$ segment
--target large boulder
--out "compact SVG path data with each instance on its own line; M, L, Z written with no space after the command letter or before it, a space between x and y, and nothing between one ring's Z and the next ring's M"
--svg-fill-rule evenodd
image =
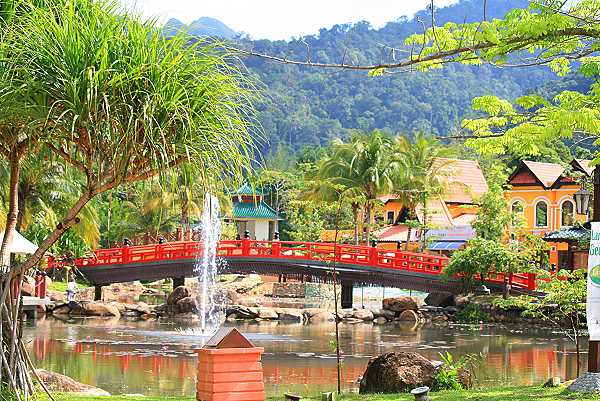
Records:
M258 309L258 316L260 319L269 320L274 320L278 319L278 315L276 311L274 309L266 307L261 307L259 308Z
M53 392L74 393L89 396L111 396L108 392L99 388L78 382L67 376L41 369L36 369L36 374L45 385L49 391Z
M71 309L71 314L75 315L98 316L109 316L120 317L121 315L118 308L116 306L99 302L83 302L79 303L74 303L74 305L68 304Z
M149 305L144 302L139 302L136 304L129 304L125 305L126 309L132 311L136 312L143 315L150 314L152 313L152 309Z
M456 306L456 300L455 295L449 292L439 291L441 292L433 292L429 293L425 300L425 304L430 306L439 307Z
M400 297L388 298L383 299L383 309L395 312L401 312L405 310L413 310L417 311L422 304L422 300L418 298L410 296L398 296Z
M167 301L167 305L175 305L179 302L178 301L184 298L190 297L192 293L190 288L185 286L179 286L174 289L172 293L168 296Z
M433 363L419 354L407 352L391 352L382 355L370 361L360 382L360 394L377 393L396 393L408 391L420 386L432 386L436 372L436 368Z
M280 321L302 323L304 319L304 315L302 311L297 309L283 309L278 311L278 316Z
M359 309L354 312L353 317L353 318L358 319L364 321L372 321L374 320L374 316L373 312L367 309Z
M196 299L193 297L186 297L177 301L177 305L178 313L196 313L198 310Z
M418 322L420 321L419 316L415 311L411 310L405 310L399 315L398 319L399 321L408 322Z
M335 320L335 316L333 313L326 311L322 311L310 316L310 323L315 323L334 322Z

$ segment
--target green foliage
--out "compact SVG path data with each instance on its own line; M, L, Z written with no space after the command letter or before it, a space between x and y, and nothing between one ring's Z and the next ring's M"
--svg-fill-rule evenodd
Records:
M513 296L506 298L497 297L492 300L492 306L499 309L506 310L526 310L530 308L532 303L538 299L528 296Z
M468 242L467 248L455 252L452 256L444 272L445 275L450 276L461 275L464 282L467 287L471 285L474 278L481 276L486 277L491 272L513 273L524 269L527 261L519 257L520 255L514 251L511 247L496 240L489 240L481 238L476 238Z
M433 390L435 391L452 390L463 390L463 385L460 380L461 375L465 377L475 378L475 371L483 362L485 358L483 354L468 354L461 356L457 361L450 352L446 352L439 354L443 364L439 369L434 379Z
M457 322L473 324L474 323L488 322L490 319L489 315L485 312L479 304L475 303L470 303L456 313L455 318Z
M299 68L249 56L244 61L252 73L256 74L264 84L266 96L259 106L259 118L268 137L271 150L281 142L297 148L305 144L325 146L335 138L348 138L352 128L367 131L378 129L388 133L403 132L409 134L424 130L436 136L446 136L457 129L462 119L474 115L470 110L471 99L491 93L503 98L512 99L527 94L530 90L551 78L553 74L540 67L525 71L507 68L493 68L488 65L470 66L456 64L422 74L414 72L395 74L391 70L375 69L370 73L348 71L332 73L328 70L313 68ZM335 25L329 29L321 29L317 35L310 35L288 41L251 40L247 38L239 41L238 46L260 53L281 56L289 59L306 60L308 43L311 62L358 64L377 64L383 61L397 61L406 54L418 54L419 47L406 46L407 52L382 48L381 44L399 48L404 40L414 34L415 41L422 40L421 21L431 21L431 11L423 10L410 19L402 18L376 30L366 22ZM441 25L451 22L475 21L483 14L481 0L458 2L450 6L435 9L435 20ZM502 17L516 7L527 7L527 0L487 2L487 15L489 20ZM486 33L489 37L495 28L492 23ZM429 30L428 39L433 38Z
M506 176L502 170L501 166L495 165L487 171L486 178L489 189L480 199L476 218L472 225L479 237L483 239L500 242L504 235L513 217L508 207L506 199L504 195L504 189L502 185L506 182Z
M454 359L452 354L448 352L439 354L442 360L443 364L439 369L434 379L432 390L436 391L447 390L460 390L464 388L459 381L458 370L458 366L454 364Z
M585 313L586 308L587 286L586 272L582 269L578 269L572 272L562 270L554 275L549 275L546 271L540 272L540 280L538 280L538 289L546 294L538 302L534 303L528 304L529 307L526 313L530 316L543 319L547 322L560 325L563 322L567 321L566 332L573 340L578 336L584 321L582 317Z

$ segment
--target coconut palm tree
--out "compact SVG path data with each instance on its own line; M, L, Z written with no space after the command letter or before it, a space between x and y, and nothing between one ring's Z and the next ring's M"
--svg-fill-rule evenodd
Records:
M352 136L349 142L337 141L332 145L333 150L332 155L321 162L319 168L318 177L334 186L342 187L349 198L354 199L353 210L356 218L355 235L356 240L359 224L358 220L359 210L364 212L366 230L365 234L366 242L370 242L374 204L379 196L388 193L393 189L394 175L394 165L392 157L392 141L381 132L376 130L368 134L362 133L357 133Z
M420 205L423 210L423 226L427 225L427 204L430 199L441 196L447 189L448 166L452 163L451 157L455 155L455 150L442 144L438 139L418 131L412 139L401 134L395 138L393 147L395 172L393 189L403 206L407 210L408 220L417 220L417 209ZM407 240L405 246L407 251L412 232L412 225L408 224Z

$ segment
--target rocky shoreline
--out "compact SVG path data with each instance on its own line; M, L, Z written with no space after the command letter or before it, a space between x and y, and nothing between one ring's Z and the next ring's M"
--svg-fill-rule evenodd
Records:
M104 301L93 301L93 288L84 289L79 293L77 302L66 302L64 293L51 292L50 297L54 305L38 310L60 318L88 316L142 319L180 318L194 320L198 319L197 296L197 289L192 286L181 286L174 289L170 294L136 283L125 283L105 287L103 294ZM458 296L445 292L433 292L424 299L411 296L392 297L381 300L381 308L369 308L339 309L337 318L344 323L362 323L383 324L393 322L410 322L416 324L433 323L437 324L460 323L521 323L544 324L533 319L523 317L520 310L505 310L492 306L489 298L470 296ZM221 285L223 304L228 305L222 312L227 321L274 321L307 324L334 322L336 318L333 307L324 300L315 303L324 307L303 307L288 307L301 302L299 297L294 304L293 298L276 297L278 286L273 283L265 283L254 278L244 278ZM328 291L324 285L312 285L310 293L319 293L318 301L328 295ZM289 292L299 293L302 285L294 283L286 283L284 288ZM154 296L162 304L154 305L138 300L143 296Z

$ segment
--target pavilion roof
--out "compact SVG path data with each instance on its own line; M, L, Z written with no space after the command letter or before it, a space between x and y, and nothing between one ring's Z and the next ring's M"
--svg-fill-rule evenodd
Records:
M233 202L233 209L232 213L234 218L239 219L262 219L275 220L279 219L277 212L263 201L256 202Z

